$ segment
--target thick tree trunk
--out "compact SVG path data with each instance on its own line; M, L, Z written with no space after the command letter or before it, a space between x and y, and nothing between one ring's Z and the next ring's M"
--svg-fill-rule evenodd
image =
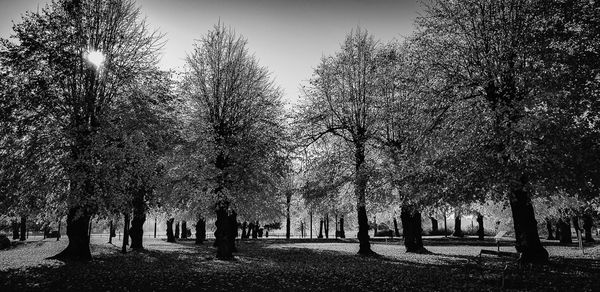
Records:
M195 242L197 244L203 244L203 243L206 238L206 222L203 216L198 216L198 219L196 223L196 227Z
M167 220L167 242L171 242L172 243L176 242L176 240L173 232L173 228L174 218L171 218Z
M230 235L229 233L229 241L230 249L233 253L238 251L236 246L235 245L235 240L238 236L238 229L237 214L235 211L231 210L228 216L230 230L229 228Z
M537 224L532 203L529 194L525 188L526 177L522 175L517 186L513 186L509 194L510 204L513 218L516 242L516 250L521 253L520 261L527 263L547 263L549 255L547 251L541 244L539 238Z
M546 226L548 234L547 240L555 240L555 238L553 232L554 232L553 230L552 223L550 218L545 218Z
M130 237L131 235L131 248L135 250L139 250L143 249L143 225L146 219L145 191L140 191L136 196L133 201L133 219L131 222Z
M585 235L585 242L592 243L590 242L595 242L595 241L592 236L593 219L591 215L587 214L588 215L584 215L583 222L583 227Z
M180 222L178 221L175 226L175 231L174 235L176 239L179 239L180 237Z
M568 219L564 220L561 217L558 221L559 229L560 231L559 242L563 244L571 244L572 242L571 227L569 223L570 223Z
M69 242L66 249L51 258L58 259L91 260L91 254L89 246L89 241L88 226L91 216L85 207L77 206L69 209L67 217L67 235L69 239Z
M242 224L242 232L241 239L246 239L247 237L247 231L246 233L247 226L248 226L246 221L245 220Z
M127 251L127 245L129 245L130 227L130 213L124 213L124 220L123 237L122 248L121 252L124 253L128 252Z
M254 231L254 222L250 221L252 222L249 222L248 226L247 235L246 233L246 238L249 239L251 238Z
M187 239L187 223L184 219L181 223L181 239Z
M368 178L364 168L365 156L365 147L364 143L356 142L355 145L355 196L357 203L358 226L359 228L357 236L359 240L359 249L358 253L362 255L370 255L374 254L370 246L370 238L368 232L369 226L366 208L366 190Z
M419 211L415 207L411 206L403 206L401 209L401 219L403 230L404 240L404 244L407 252L414 253L425 253L428 251L423 247L422 236L421 215Z
M555 240L559 240L559 242L561 238L561 234L560 230L561 230L562 219L559 218L556 222L555 229Z
M437 233L438 231L438 220L433 217L430 217L432 228L432 233Z
M344 215L341 215L340 218L339 229L340 227L339 236L341 238L345 238L344 220Z
M452 235L456 237L464 237L464 233L462 232L461 223L461 219L462 215L458 212L456 212L455 216L455 220L454 232Z
M221 200L215 204L216 219L216 223L215 221L216 229L214 234L215 238L215 245L217 249L217 253L216 258L223 260L229 260L233 259L233 256L231 247L232 245L230 241L234 240L231 236L231 223L228 212L229 206L229 202L225 200Z
M88 237L90 237L91 239L92 227L92 219L91 217L89 221L88 232Z
M324 219L324 226L325 238L328 239L329 233L329 217L327 212Z
M323 229L324 221L321 217L319 225L320 226L319 229L319 234L317 238L322 239L323 237Z
M25 241L26 240L27 230L26 226L27 216L21 216L20 223L20 236L19 240L21 241Z
M257 239L258 237L259 230L260 224L259 226L259 221L255 221L253 225L252 232L252 237L253 239Z
M17 220L13 220L11 225L12 227L12 231L13 235L12 239L14 240L18 240L20 237L19 230L20 226Z
M477 217L478 228L477 233L479 241L480 240L484 240L485 233L484 228L484 217L482 214L478 214Z
M393 218L394 232L396 237L400 237L400 233L398 227L397 219L395 217Z

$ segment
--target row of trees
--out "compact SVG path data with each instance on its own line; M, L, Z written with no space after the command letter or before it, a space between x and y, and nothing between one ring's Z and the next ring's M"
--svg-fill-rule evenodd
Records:
M587 1L517 0L426 1L424 15L416 20L415 34L400 42L381 43L360 27L347 35L338 53L322 58L289 120L285 115L280 92L268 73L247 50L247 41L220 23L198 40L187 58L187 71L179 75L156 68L162 42L161 34L149 30L133 1L62 0L51 3L39 13L27 13L14 28L14 41L1 39L0 52L0 119L0 212L21 216L38 213L57 218L67 215L68 248L55 257L90 259L88 224L92 215L110 219L122 214L134 248L142 248L142 226L149 210L171 214L185 212L201 230L209 218L215 218L217 258L232 259L239 216L250 222L286 216L289 231L293 193L301 193L309 211L343 216L356 209L361 254L370 255L368 212L394 205L400 211L407 252L423 252L421 213L426 208L458 207L472 202L505 201L511 208L518 249L524 261L545 262L549 257L539 240L532 199L564 194L597 209L598 116L597 102L599 78L599 4Z
M247 42L220 23L199 40L187 60L189 70L179 76L157 69L163 35L150 30L134 1L82 1L62 0L53 2L37 13L25 13L21 22L14 25L14 40L2 39L0 45L0 107L2 112L0 150L0 211L15 216L34 214L55 214L55 219L67 215L68 248L54 257L61 258L90 259L89 225L91 216L110 219L124 216L124 238L131 237L131 248L142 249L142 227L149 209L171 213L180 209L197 214L198 222L204 222L206 216L216 215L218 258L231 258L234 237L231 224L236 221L236 211L251 220L277 204L281 180L287 169L287 138L280 91L273 83L268 73L247 50Z
M307 168L305 186L330 197L353 188L358 215L360 254L370 254L366 208L369 196L373 203L396 204L400 210L407 251L422 252L420 211L425 207L459 206L473 202L490 200L507 202L511 209L517 248L526 262L546 262L549 255L540 242L532 198L545 198L562 193L593 206L598 200L597 150L598 90L600 74L598 59L599 23L596 16L600 8L594 1L527 1L507 0L437 1L424 1L425 13L416 20L415 33L401 42L382 43L360 28L349 34L336 54L322 58L305 90L304 99L295 114L295 127L306 148L306 159L322 165L316 168ZM335 179L323 183L314 179L324 163L335 164L328 171L336 171Z

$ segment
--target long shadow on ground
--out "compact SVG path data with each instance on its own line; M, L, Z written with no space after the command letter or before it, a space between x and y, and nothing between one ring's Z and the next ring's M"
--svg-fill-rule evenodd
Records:
M486 259L485 265L477 265L468 257L442 261L438 264L421 264L390 257L363 257L345 252L326 251L304 248L267 248L269 244L252 242L241 242L235 261L222 261L214 259L215 250L209 244L197 247L190 241L174 244L161 243L160 250L150 245L149 250L129 253L125 255L118 253L118 248L108 245L94 246L94 260L86 263L70 262L55 266L42 266L23 269L14 269L0 272L0 291L56 290L105 291L189 290L224 291L373 291L414 290L499 290L501 278L506 261L494 258ZM583 262L579 268L573 263L554 263L545 267L527 269L512 267L505 277L507 288L538 290L556 289L561 290L592 290L600 288L595 282L596 270L588 273L583 267L591 265Z

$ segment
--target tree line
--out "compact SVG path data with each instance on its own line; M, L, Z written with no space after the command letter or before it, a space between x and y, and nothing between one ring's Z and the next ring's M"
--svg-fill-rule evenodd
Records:
M311 214L321 200L335 201L334 213L342 216L356 209L360 255L371 255L367 210L390 204L398 205L407 252L423 252L421 217L423 209L488 201L505 202L511 209L517 248L526 262L546 262L549 255L540 242L533 201L563 196L575 199L597 213L598 88L600 79L598 51L600 5L592 1L511 0L423 1L424 13L415 20L415 32L404 39L383 43L361 27L350 31L335 54L321 58L292 111L285 111L281 90L248 49L247 40L220 22L200 38L187 58L185 72L162 71L157 67L164 36L149 29L134 1L59 0L36 13L28 12L14 25L12 39L0 40L0 132L0 212L14 218L37 214L41 221L66 216L69 246L55 258L91 259L89 229L91 216L111 219L122 214L132 249L142 249L143 225L150 210L167 213L186 212L196 219L197 234L202 234L208 219L215 219L217 258L232 259L238 230L238 216L249 222L286 216L289 237L290 205L295 193L302 197ZM92 60L90 55L101 53L102 63ZM172 236L173 218L166 222Z

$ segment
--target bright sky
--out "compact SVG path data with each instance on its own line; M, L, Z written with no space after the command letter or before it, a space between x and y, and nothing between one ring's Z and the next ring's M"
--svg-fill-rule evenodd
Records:
M220 20L247 39L249 51L255 54L261 65L268 67L276 81L285 92L285 99L293 103L300 94L299 86L307 81L323 55L329 55L338 50L346 34L358 26L366 29L383 42L409 35L413 28L412 24L419 8L418 0L169 0L137 0L150 25L166 35L167 42L164 48L164 54L160 63L163 68L183 68L185 55L192 51L194 40L200 38ZM49 0L0 0L0 37L5 38L12 33L12 21L20 22L21 13L43 7Z

